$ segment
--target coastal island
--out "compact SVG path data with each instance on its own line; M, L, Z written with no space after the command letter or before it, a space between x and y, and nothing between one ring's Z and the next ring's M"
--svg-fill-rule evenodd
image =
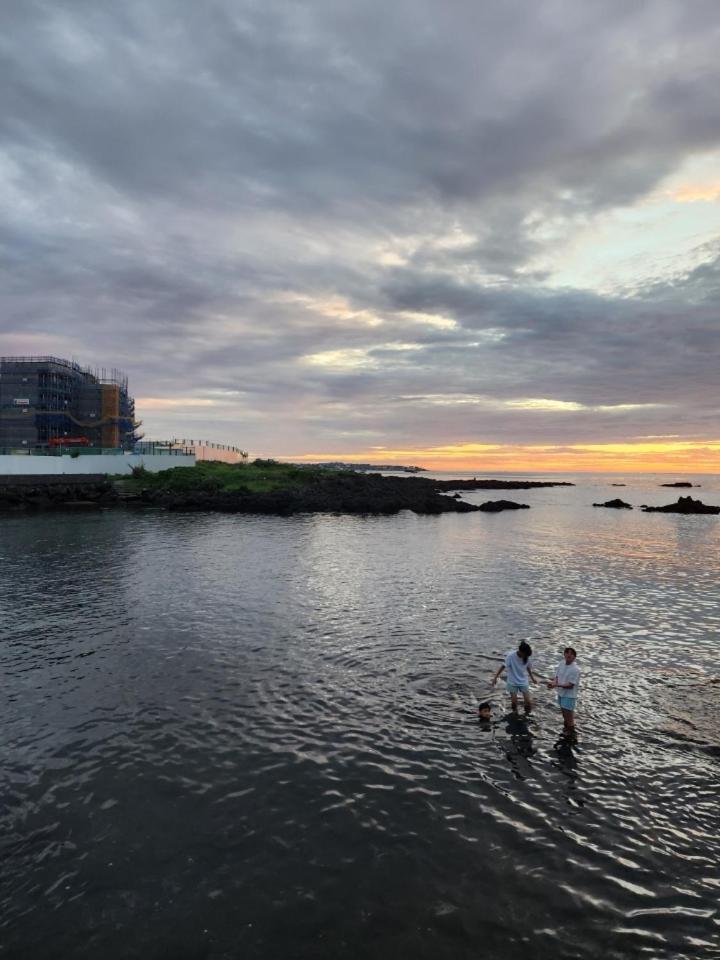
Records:
M526 489L531 486L556 484L536 481L523 482L482 480L438 480L421 477L390 477L375 473L321 467L277 463L271 460L256 460L250 464L231 465L204 461L196 466L152 474L137 470L131 479L120 481L121 497L143 505L152 505L171 510L209 510L225 512L289 515L300 513L328 512L356 514L393 514L403 510L429 515L451 512L463 513L476 511L495 512L505 509L521 509L526 507L507 500L474 504L444 494L461 489Z
M301 513L393 514L403 510L429 515L451 512L462 513L528 509L528 505L502 499L473 504L463 500L457 491L530 489L538 487L573 486L565 482L526 480L461 479L445 480L413 476L385 476L379 473L282 463L271 460L256 460L251 463L230 464L214 461L202 461L191 467L183 466L154 473L137 467L131 476L43 477L0 477L0 509L11 510L81 507L154 507L177 511L209 511L264 514L284 516Z
M528 504L502 499L469 504L458 491L519 490L575 485L566 481L486 479L438 479L414 476L387 476L380 473L284 463L258 459L249 464L202 461L193 466L177 467L154 473L137 467L131 476L81 475L50 475L0 476L0 511L82 508L158 508L173 511L202 511L286 516L303 513L329 513L390 515L406 510L425 515L530 509ZM659 507L642 506L643 512L720 514L720 508L686 496L674 503ZM592 506L619 509L632 509L631 505L618 498Z

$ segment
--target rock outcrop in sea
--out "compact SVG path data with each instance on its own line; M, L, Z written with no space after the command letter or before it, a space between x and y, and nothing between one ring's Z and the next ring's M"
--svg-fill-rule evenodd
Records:
M500 512L504 510L508 510L529 509L529 505L506 500L491 501L487 501L480 505L477 509L486 512Z
M574 486L575 484L565 481L543 481L482 479L474 478L470 479L436 480L429 479L425 482L433 483L438 490L523 490L539 488L567 486Z
M614 499L601 503L593 503L593 507L601 507L619 509L633 509L631 505L619 498Z
M505 500L474 504L444 493L456 490L456 481L442 481L419 477L391 477L368 473L326 473L300 485L265 492L194 490L180 492L149 488L141 493L141 502L160 506L170 510L199 510L280 515L303 513L393 514L406 509L419 514L439 514L447 512L497 512L507 509L527 509L528 505ZM492 489L495 483L502 490L513 481L460 481L463 489ZM466 484L483 484L476 487Z
M84 477L22 478L0 478L0 508L61 508L69 506L154 506L175 511L211 511L233 513L250 513L285 516L301 513L394 514L404 510L426 515L529 509L529 505L507 500L487 501L481 504L466 502L458 491L522 489L550 486L573 486L567 482L483 479L443 480L414 476L401 477L353 471L321 470L293 471L272 462L256 461L252 467L239 467L222 472L223 465L173 469L155 475L138 471L130 478L113 481L103 476Z
M173 511L196 511L203 510L233 513L253 513L285 516L302 513L393 514L406 509L419 514L439 514L447 512L471 512L481 510L479 506L440 493L431 479L412 477L390 477L369 473L327 473L300 485L267 491L223 491L191 490L184 492L148 489L143 491L141 498L143 503L157 505Z
M720 514L720 506L706 505L699 500L694 499L690 496L683 497L681 496L676 503L658 507L648 506L643 506L643 512L658 512L688 514Z

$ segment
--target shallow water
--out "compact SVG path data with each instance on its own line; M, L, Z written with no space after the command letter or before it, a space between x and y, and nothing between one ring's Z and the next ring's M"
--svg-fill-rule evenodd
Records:
M619 495L635 504L670 502L686 491L660 490L658 478L578 477L578 486L511 493L534 509L512 513L379 518L322 516L286 519L151 512L66 513L0 517L0 669L2 673L0 956L43 958L479 958L717 958L720 929L719 678L718 664L720 519L593 509L591 503ZM576 646L583 671L577 743L564 741L553 695L541 686L531 722L508 716L503 691L489 686L500 655L523 638L535 646L538 674L550 673L566 643ZM720 478L702 477L693 495L720 504ZM493 700L493 724L477 724L477 702ZM465 496L476 502L503 495L479 491Z

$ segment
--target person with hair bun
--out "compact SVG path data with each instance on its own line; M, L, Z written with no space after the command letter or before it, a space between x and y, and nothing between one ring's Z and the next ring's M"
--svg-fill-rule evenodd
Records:
M507 670L507 676L506 687L511 697L511 707L512 711L517 711L517 699L518 693L522 693L524 702L524 709L526 714L531 712L532 704L529 692L529 680L537 685L537 681L532 672L532 647L523 639L516 650L509 651L493 678L492 683L494 687L503 670Z

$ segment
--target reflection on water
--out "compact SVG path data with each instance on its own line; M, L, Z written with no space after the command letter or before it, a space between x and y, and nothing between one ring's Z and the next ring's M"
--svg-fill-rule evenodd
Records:
M564 730L559 736L553 747L555 752L557 767L567 779L567 788L566 799L569 804L583 807L585 802L582 796L582 791L577 789L580 778L580 772L579 768L580 760L578 746L578 738L575 731Z
M378 518L310 517L289 519L118 513L0 518L0 574L2 699L0 957L253 957L574 958L709 958L717 955L720 842L718 806L718 520L591 510L603 491L580 487L528 491L524 514ZM567 643L577 648L584 676L576 737L564 736L554 694L540 685L531 717L509 714L505 695L489 683L503 653L526 636L536 650L540 678L550 673ZM666 503L668 493L625 477L627 500ZM720 503L712 478L703 479L703 500ZM489 722L477 720L480 700L493 704Z

